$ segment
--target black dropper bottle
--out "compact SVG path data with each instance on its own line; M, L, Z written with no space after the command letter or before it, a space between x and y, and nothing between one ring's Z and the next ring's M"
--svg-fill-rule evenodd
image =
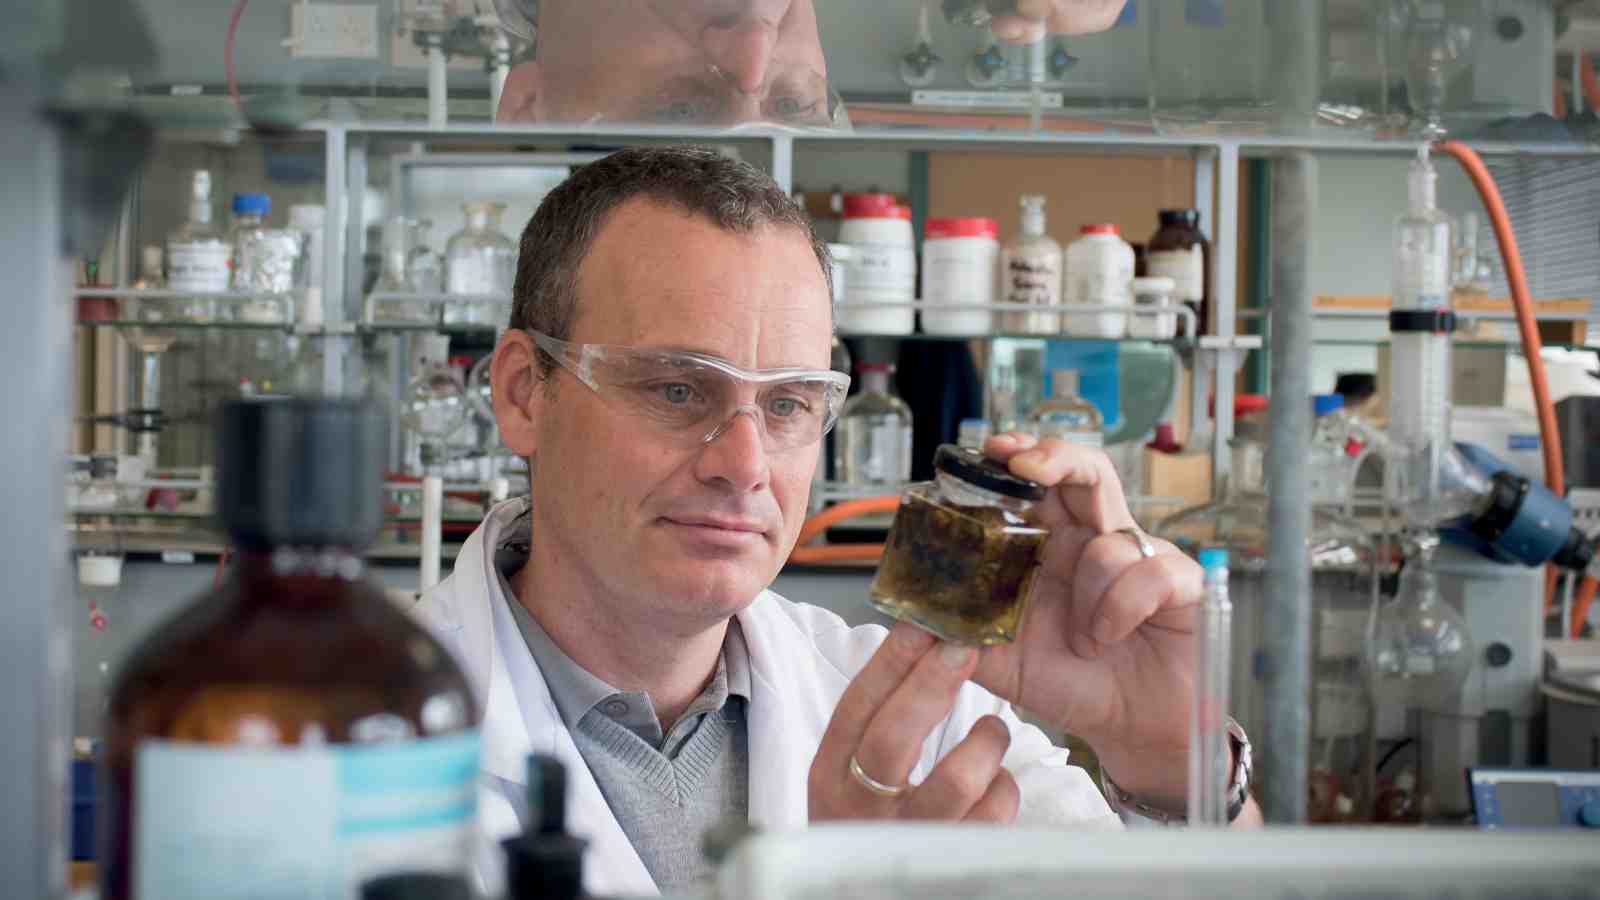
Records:
M582 858L587 842L573 836L565 830L567 779L564 763L551 755L532 754L528 760L527 796L529 812L528 829L522 834L502 842L507 856L507 900L576 900L582 896Z

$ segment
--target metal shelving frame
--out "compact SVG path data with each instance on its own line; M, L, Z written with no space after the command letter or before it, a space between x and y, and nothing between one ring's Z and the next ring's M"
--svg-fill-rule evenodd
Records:
M1247 351L1261 346L1261 338L1237 333L1240 160L1251 158L1281 158L1296 176L1274 180L1274 188L1299 206L1292 224L1274 224L1275 257L1287 251L1299 261L1276 272L1299 295L1309 290L1300 271L1315 211L1314 180L1306 177L1320 154L1342 154L1407 158L1415 153L1416 140L1378 140L1340 136L1200 135L1169 136L1142 132L1029 132L868 129L847 133L814 133L758 127L729 130L632 126L497 126L465 123L432 129L419 122L316 122L302 129L302 136L322 140L326 165L323 303L328 333L349 335L362 307L360 254L351 251L362 244L360 204L373 152L409 153L483 148L507 152L591 149L597 146L695 142L750 148L784 189L792 191L796 153L839 149L928 150L985 148L1018 153L1187 155L1195 161L1194 194L1213 243L1212 291L1216 333L1200 340L1195 377L1216 399L1210 437L1214 475L1225 479L1229 469L1235 375ZM1293 778L1308 751L1308 716L1299 716L1262 742L1264 751L1284 755L1283 763L1266 769L1261 793L1270 822L1304 821L1304 789ZM1274 528L1271 552L1288 562L1304 554L1310 499L1302 492L1289 491L1282 528ZM1309 296L1288 296L1280 286L1271 307L1291 316L1275 323L1274 333L1294 336L1284 347L1308 349L1315 318ZM1600 144L1484 143L1472 144L1480 154L1589 159L1600 156ZM1287 671L1268 674L1267 695L1277 709L1305 707L1296 692L1309 682L1309 657L1287 660ZM1277 403L1303 403L1310 388L1303 373L1288 365L1274 365L1270 389ZM1298 630L1309 620L1310 597L1287 590L1273 601L1275 615ZM1279 459L1304 460L1309 436L1285 428L1273 438L1286 442ZM331 391L341 387L340 353L324 353L323 383ZM1279 580L1280 587L1293 588L1293 580ZM1273 483L1293 476L1286 470Z

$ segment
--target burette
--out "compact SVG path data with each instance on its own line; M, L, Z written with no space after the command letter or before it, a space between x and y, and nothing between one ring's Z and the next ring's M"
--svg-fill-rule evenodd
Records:
M1399 509L1424 510L1436 507L1441 499L1440 466L1450 447L1451 336L1455 323L1450 294L1450 222L1436 206L1437 174L1430 162L1428 145L1422 145L1409 168L1407 212L1396 221L1394 236L1393 300L1390 314L1391 370L1389 381L1389 436L1407 458L1404 465L1389 465L1388 492Z

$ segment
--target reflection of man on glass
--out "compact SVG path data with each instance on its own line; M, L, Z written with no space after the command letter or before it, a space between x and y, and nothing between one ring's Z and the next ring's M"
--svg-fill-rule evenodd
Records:
M498 121L611 122L730 125L753 120L801 126L832 126L844 122L842 106L826 80L826 64L819 39L814 0L498 0L503 16L513 28L537 35L537 58L511 70L497 113ZM1106 29L1115 21L1126 0L1015 0L993 6L1015 10L992 18L990 25L1003 40L1035 40L1044 33L1081 33Z

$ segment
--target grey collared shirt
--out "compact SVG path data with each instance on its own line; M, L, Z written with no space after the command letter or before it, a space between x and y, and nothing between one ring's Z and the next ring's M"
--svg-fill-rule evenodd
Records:
M748 819L749 762L746 711L751 695L748 653L737 620L730 620L718 665L709 684L669 729L664 730L647 692L619 690L580 666L558 646L518 599L510 580L528 559L529 518L522 516L496 550L492 602L507 603L531 655L544 678L560 716L618 822L662 891L679 890L710 875L700 845L702 833L728 819Z

